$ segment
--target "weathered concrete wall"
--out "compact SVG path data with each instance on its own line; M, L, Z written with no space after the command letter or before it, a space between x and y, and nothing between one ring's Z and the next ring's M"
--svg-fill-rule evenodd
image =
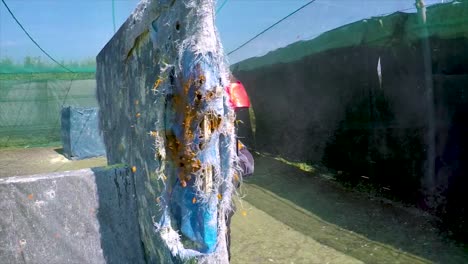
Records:
M429 21L431 31L435 35L430 38L430 54L423 53L422 39L413 38L419 35L418 27L414 14L397 13L388 18L377 18L357 23L325 34L318 39L295 44L267 55L263 58L254 58L233 66L234 73L245 85L251 98L256 119L256 136L252 136L247 125L239 134L248 136L247 143L261 151L283 156L295 160L304 161L341 171L338 176L342 180L353 183L364 182L376 184L382 192L414 203L440 215L450 215L460 225L467 219L465 200L467 196L460 186L466 184L466 169L468 145L462 135L468 130L466 124L468 101L467 94L468 72L468 40L466 36L466 22L460 21L462 10L468 11L468 5L465 1L463 5L442 6L440 15L435 7L429 15L429 19L440 17L441 21ZM305 50L320 49L322 45L352 38L358 34L360 41L344 47L329 49L303 56L296 60L280 63L288 58L285 54L301 53ZM433 101L427 99L428 87L425 77L430 78L434 96ZM431 56L432 72L428 73L424 63L425 56ZM435 153L434 159L429 161L427 152L432 143ZM429 131L431 123L435 132L434 138L430 139ZM427 178L429 169L435 171L433 177ZM440 27L440 23L449 23L451 27ZM393 32L387 36L380 36L381 32ZM430 108L434 108L434 116L430 115ZM275 57L279 62L273 64Z
M180 233L170 232L170 221L178 217L172 217L171 203L183 203L190 206L199 202L212 201L210 207L219 212L218 217L210 220L210 224L218 222L213 231L219 231L216 252L207 256L202 255L198 260L214 263L227 263L224 230L224 207L217 207L218 197L222 197L219 202L230 205L230 194L227 187L233 174L231 170L234 151L233 133L229 133L227 129L222 132L217 128L227 128L230 119L225 117L232 112L223 105L224 87L227 83L227 75L223 63L222 50L214 26L214 0L184 0L160 1L143 1L137 9L100 53L97 58L98 99L101 111L100 118L109 164L126 163L135 168L135 184L138 201L138 218L142 241L148 263L173 263L188 255L199 254L196 250L185 250L179 240ZM213 180L213 184L226 192L217 196L215 192L208 197L194 197L204 192L197 191L196 182L207 162L212 162L219 181ZM207 126L213 125L204 140L199 134L206 117L216 118L219 122L207 122ZM182 192L189 190L185 195L170 195L175 189ZM200 217L195 223L200 226L206 224ZM191 209L187 209L185 217L193 217ZM213 152L203 156L203 147ZM181 226L175 226L174 230L181 230Z
M135 180L134 178L138 203L138 225L141 233L141 237L148 263L172 263L170 252L164 246L164 241L154 232L153 219L161 215L156 200L163 187L156 172L160 165L154 158L154 140L148 132L155 130L155 121L160 128L163 128L165 97L155 95L150 91L158 77L160 69L156 66L157 52L153 50L149 35L149 28L153 19L157 18L163 8L168 8L170 4L162 4L158 8L156 3L147 9L144 17L140 14L134 15L128 19L97 57L97 77L98 99L100 106L100 122L109 164L125 163L136 167ZM147 54L147 56L136 56L137 52Z
M99 168L47 174L4 178L0 179L0 253L0 263L36 263L40 264L87 263L144 263L143 252L140 241L138 229L136 225L136 201L132 176L128 168Z

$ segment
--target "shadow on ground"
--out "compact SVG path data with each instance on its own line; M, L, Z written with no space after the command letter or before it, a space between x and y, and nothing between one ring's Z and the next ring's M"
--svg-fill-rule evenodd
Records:
M243 185L243 193L247 202L297 231L310 237L322 244L367 263L423 263L427 262L448 263L468 263L468 250L466 245L461 245L449 239L435 228L432 217L414 208L408 208L380 199L372 198L362 194L346 190L337 183L314 174L283 163L272 158L256 156L256 174Z
M65 156L64 153L64 149L62 148L54 148L54 151L58 154L59 154L63 156Z

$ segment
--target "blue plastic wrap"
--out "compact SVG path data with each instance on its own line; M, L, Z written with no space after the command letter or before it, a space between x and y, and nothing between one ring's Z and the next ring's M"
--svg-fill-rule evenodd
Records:
M106 154L101 134L100 134L98 122L98 108L64 107L61 112L61 133L64 155L71 159L82 159L101 156Z

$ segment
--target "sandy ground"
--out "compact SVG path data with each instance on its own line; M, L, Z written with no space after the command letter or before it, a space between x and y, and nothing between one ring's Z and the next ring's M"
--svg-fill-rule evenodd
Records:
M414 208L405 207L391 202L346 190L337 183L313 173L304 171L274 159L265 157L256 157L256 174L243 184L240 193L240 199L236 198L237 210L232 222L232 264L271 263L299 264L304 263L455 263L468 263L468 248L449 239L434 227L434 219ZM59 148L36 148L32 149L20 149L0 150L0 177L70 170L107 165L105 158L71 161L62 156Z
M45 148L35 148L13 149L8 149L0 150L0 177L14 176L18 176L43 173L65 171L74 170L92 167L104 166L108 163L104 157L81 160L69 160L61 154L61 148L57 147L49 147Z

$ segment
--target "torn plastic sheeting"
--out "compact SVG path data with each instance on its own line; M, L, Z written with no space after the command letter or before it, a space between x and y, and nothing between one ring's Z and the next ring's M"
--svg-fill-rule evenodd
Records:
M172 157L176 166L172 171L176 179L169 198L170 214L174 220L172 224L175 229L180 230L183 236L191 241L194 246L190 249L199 251L201 253L212 253L216 249L218 233L217 219L218 215L218 193L220 189L220 181L216 182L215 175L220 174L219 131L214 127L208 127L209 131L204 131L203 122L211 122L210 118L218 119L218 116L224 116L223 99L223 94L212 90L221 90L218 78L219 72L211 66L213 59L210 55L203 57L186 51L183 57L182 68L186 70L181 75L181 79L174 92L176 96L184 95L187 104L185 108L180 102L172 102L166 111L175 111L172 115L174 119L170 126L174 135L175 145L188 146L172 150ZM198 162L202 164L208 164L204 168L200 167L195 171L186 172L186 166L194 166ZM203 185L207 183L198 179L201 177L213 177L212 189ZM187 86L190 80L200 80L204 80L203 85L194 84ZM178 109L186 109L186 107L196 109L190 113L177 112ZM208 94L217 94L217 97L213 96L209 101L204 101ZM193 158L189 157L186 153L192 153ZM187 133L192 135L187 138Z
M225 235L224 216L231 208L232 177L235 158L234 152L228 149L235 149L235 143L230 136L221 136L233 132L233 111L228 104L225 88L227 81L227 70L224 65L223 55L213 24L213 1L192 0L181 3L176 2L173 7L177 15L169 17L163 15L151 23L149 31L153 47L159 50L162 73L155 85L159 92L167 93L169 99L166 103L165 125L166 129L165 174L169 179L162 196L162 207L164 211L162 217L156 225L158 231L171 249L172 254L187 258L215 253ZM177 20L178 15L184 19ZM155 144L160 145L160 140Z

